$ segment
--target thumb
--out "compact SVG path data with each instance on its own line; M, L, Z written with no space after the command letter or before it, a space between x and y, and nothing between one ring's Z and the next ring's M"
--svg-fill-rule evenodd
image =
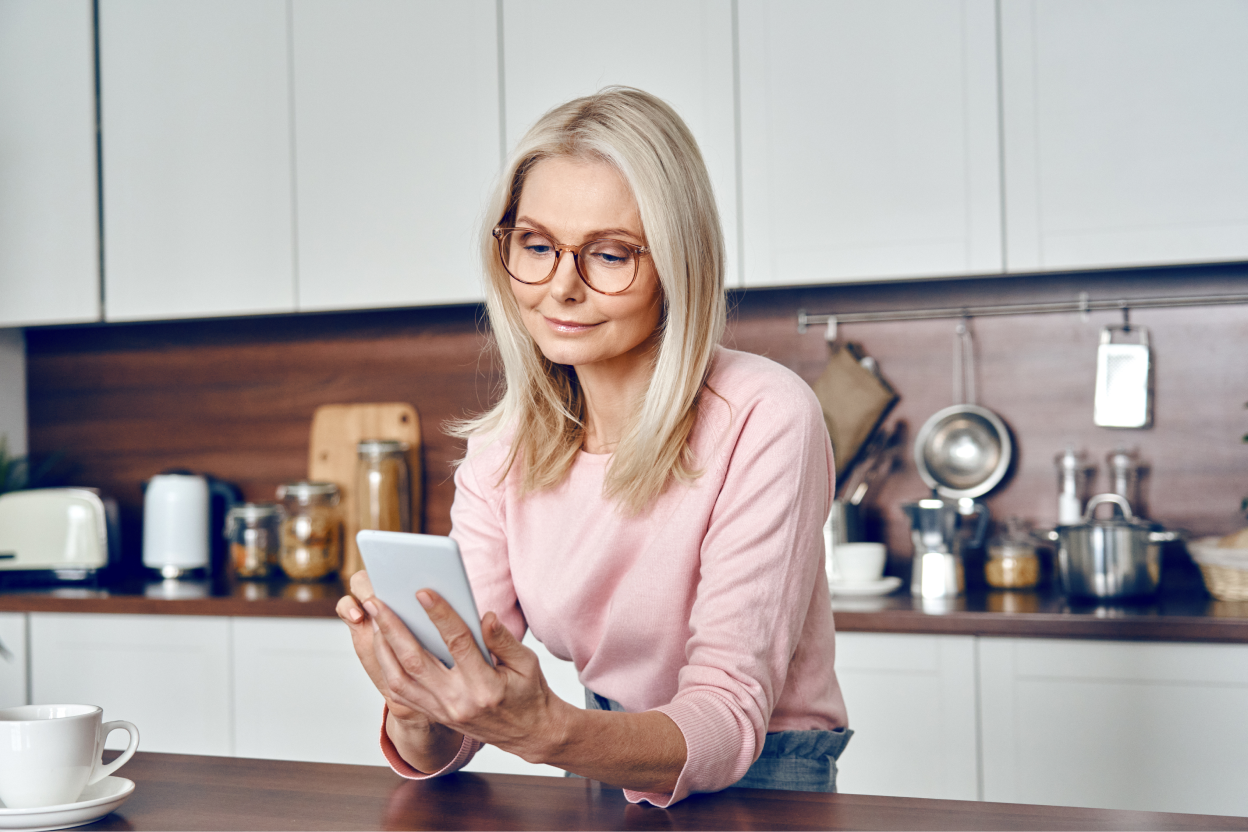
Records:
M482 620L482 631L484 640L488 649L502 664L511 666L528 651L512 634L493 611L486 613Z

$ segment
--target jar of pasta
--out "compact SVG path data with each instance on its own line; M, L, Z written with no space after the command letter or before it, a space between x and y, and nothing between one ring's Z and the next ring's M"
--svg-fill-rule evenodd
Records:
M281 513L278 506L273 503L242 503L230 508L226 516L225 535L229 543L230 566L234 575L244 579L264 579L278 566Z
M280 485L276 494L283 504L284 514L281 525L280 566L289 578L303 581L318 580L337 571L341 566L342 536L342 516L339 508L340 492L337 484L326 482L298 482Z
M1036 587L1040 576L1040 565L1035 546L1032 542L1029 530L1022 518L1010 517L1007 521L1007 528L1004 535L991 541L988 547L988 556L985 566L985 578L990 587L1001 589L1023 589Z

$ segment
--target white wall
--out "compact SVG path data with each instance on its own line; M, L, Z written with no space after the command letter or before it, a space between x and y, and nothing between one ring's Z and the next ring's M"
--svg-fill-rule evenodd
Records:
M25 345L24 334L21 329L0 329L0 435L6 435L10 454L25 455L27 448L26 382L25 369Z

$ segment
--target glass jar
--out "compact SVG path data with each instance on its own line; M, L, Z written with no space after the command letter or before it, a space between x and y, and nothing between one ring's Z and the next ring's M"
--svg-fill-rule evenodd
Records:
M275 503L243 503L232 507L227 511L224 534L229 543L229 562L234 575L244 579L264 579L277 566L279 556L281 511Z
M325 482L299 482L278 486L277 495L283 504L284 514L281 524L281 541L279 562L286 575L293 580L318 580L337 571L341 566L342 517L339 507L340 491L336 484Z
M1023 589L1037 586L1040 574L1040 563L1028 529L1020 518L1011 517L1007 519L1007 528L1004 535L991 541L988 548L988 558L985 564L985 576L989 586L1000 589Z
M358 457L356 491L356 502L360 529L407 532L412 531L410 476L407 455L409 447L406 443L389 440L362 440L357 445Z

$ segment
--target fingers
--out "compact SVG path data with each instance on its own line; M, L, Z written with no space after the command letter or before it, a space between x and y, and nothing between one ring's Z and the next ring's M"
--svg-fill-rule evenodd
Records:
M364 613L355 597L349 595L340 598L336 605L335 611L339 618L350 625L359 625L364 623Z
M350 593L361 603L373 597L374 593L370 580L366 571L360 570L353 574L350 580Z
M437 660L430 657L400 618L382 602L374 597L364 601L363 605L372 620L376 633L381 637L375 642L384 642L387 652L406 674L417 677L426 672L432 664L441 665Z
M470 629L446 600L433 590L423 589L417 592L417 598L440 634L457 666L467 672L472 672L470 668L488 668L487 664L479 649Z
M482 621L482 628L483 636L486 646L495 657L504 665L514 667L525 659L530 651L521 644L503 624L494 612L487 612Z

